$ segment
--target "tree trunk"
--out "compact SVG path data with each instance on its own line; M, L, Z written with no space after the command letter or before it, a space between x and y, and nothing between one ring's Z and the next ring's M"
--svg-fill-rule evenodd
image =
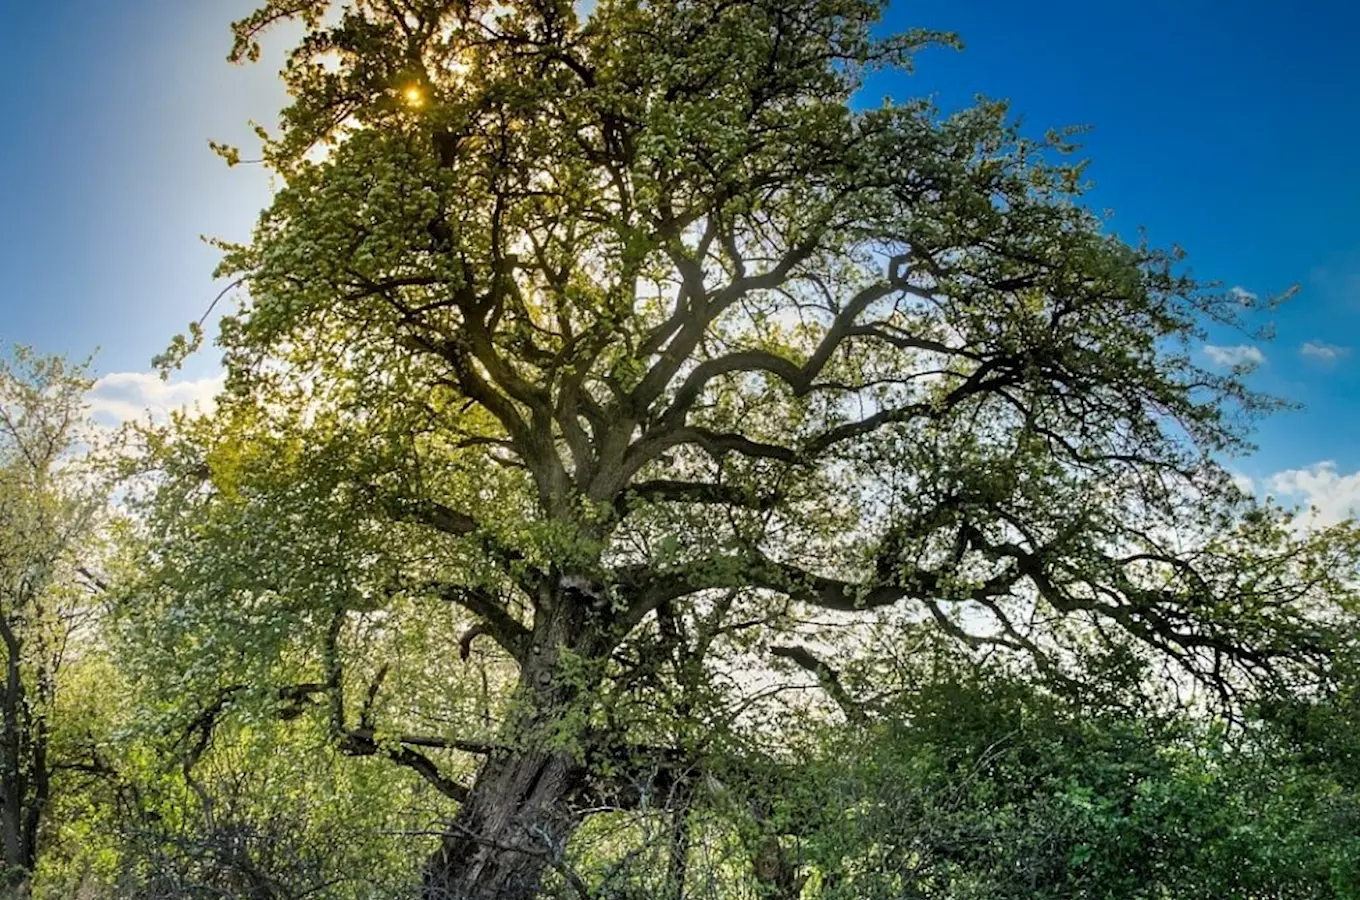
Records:
M36 829L41 808L31 795L30 776L33 760L29 759L29 741L36 736L27 733L27 699L20 668L20 643L7 622L0 622L0 631L7 651L6 674L3 698L3 722L0 728L0 846L2 870L0 874L0 897L6 898L27 896L28 879L36 860Z
M520 671L517 697L522 711L506 725L503 743L511 749L488 758L478 773L470 795L449 826L438 851L427 861L422 892L424 900L529 900L537 895L547 870L561 867L566 842L579 821L571 806L573 797L585 783L586 770L580 761L584 754L562 748L563 740L584 735L563 735L558 727L574 702L593 687L584 671L564 679L557 663L565 648L589 659L596 659L605 643L604 630L588 615L586 603L563 593L552 599L551 608L538 617Z
M422 896L427 900L526 900L537 895L546 870L560 864L566 842L576 824L567 800L582 778L582 770L569 754L562 751L528 750L488 761L479 774L469 800L460 809L436 854L427 863Z
M769 834L762 837L756 845L752 861L753 871L759 885L760 896L766 900L798 900L807 877L800 873L798 864L791 853L782 844L777 834Z

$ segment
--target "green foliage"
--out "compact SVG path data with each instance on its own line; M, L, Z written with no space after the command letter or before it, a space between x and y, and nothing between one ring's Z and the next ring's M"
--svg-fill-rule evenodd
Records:
M1033 682L993 669L962 667L895 701L885 719L866 731L829 731L826 745L810 765L792 767L782 795L797 798L783 813L796 823L797 853L814 875L807 896L826 898L1157 898L1356 897L1360 878L1360 843L1349 823L1360 810L1360 794L1325 765L1280 747L1276 729L1258 719L1227 731L1202 717L1094 709L1035 689Z
M211 749L189 763L183 747L142 748L145 769L121 773L125 810L115 829L119 861L112 889L115 896L147 900L231 896L280 898L319 895L338 899L406 896L421 855L413 852L412 835L419 835L440 808L409 778L385 766L342 758L327 749L324 736L314 730L273 724L249 728L224 727L214 735Z
M83 393L91 386L87 365L73 365L59 357L42 355L18 345L0 359L0 641L3 645L3 685L0 689L0 891L26 892L49 841L53 807L67 801L60 770L86 760L87 744L72 733L60 715L68 671L83 664L72 644L94 615L99 582L89 569L100 557L97 532L106 489L88 454L90 436Z
M1280 404L1191 359L1209 323L1247 329L1254 308L1188 276L1178 252L1117 240L1082 203L1082 167L1066 132L1032 139L995 100L947 117L923 100L869 107L853 102L866 74L953 38L925 32L882 34L878 0L625 0L269 2L237 24L232 59L258 59L262 33L285 21L301 26L281 74L292 99L261 151L279 186L248 244L226 245L219 273L240 287L219 332L227 385L213 412L148 429L116 627L144 733L177 736L180 772L159 801L179 833L208 811L198 770L276 744L340 766L337 791L367 771L339 763L391 764L378 821L403 816L412 777L448 807L419 850L429 898L524 900L549 884L602 893L678 886L694 838L720 849L708 871L723 891L789 900L805 890L930 891L912 867L929 862L941 891L1133 891L1203 869L1226 837L1189 862L1172 846L1163 872L1133 848L1186 827L1205 837L1227 797L1189 749L1201 735L1156 732L1102 704L1133 688L1101 679L1162 664L1217 692L1224 706L1333 688L1353 606L1360 537L1353 524L1308 531L1287 512L1242 496L1220 460L1248 447L1250 421ZM1102 716L1083 722L1041 691L1008 684L984 716L976 684L946 680L893 707L889 685L934 636L1090 697ZM864 784L923 784L889 817L851 782L815 867L797 857L808 808L783 779L798 752L856 757L849 737L864 741ZM297 770L259 767L238 818L282 825L298 859L327 858L317 811L291 820L276 798ZM929 738L929 703L958 706L934 752L901 756L896 729ZM665 844L665 875L615 864ZM816 736L790 722L844 716L844 735ZM624 822L593 858L572 848L616 819ZM923 805L933 780L958 791L935 819ZM1015 839L1010 854L967 849L992 833ZM202 339L195 330L164 357L173 366ZM936 829L963 848L948 854L927 840Z

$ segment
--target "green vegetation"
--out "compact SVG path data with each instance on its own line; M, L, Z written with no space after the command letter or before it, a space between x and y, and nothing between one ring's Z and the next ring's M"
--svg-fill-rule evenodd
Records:
M18 347L0 363L0 640L4 647L4 686L0 698L0 891L25 892L38 861L43 833L55 827L53 789L79 768L82 739L60 686L73 669L82 669L81 631L94 612L91 595L98 590L98 580L83 567L95 540L104 498L96 477L72 455L86 437L83 395L90 385L83 368Z
M1219 460L1246 448L1251 419L1276 406L1242 381L1196 367L1188 351L1209 322L1243 326L1252 304L1189 279L1175 254L1114 239L1082 204L1082 168L1064 134L1028 139L996 101L945 117L927 103L851 104L866 74L953 38L927 33L882 36L876 0L602 0L598 3L272 0L236 26L235 59L256 60L265 30L291 21L282 130L260 137L279 188L248 245L224 245L221 272L240 288L217 338L228 379L213 411L129 430L119 493L104 522L75 436L83 372L21 352L4 376L2 616L11 674L5 719L4 857L14 890L48 897L507 900L534 898L1335 898L1360 896L1353 645L1358 538L1353 522L1322 530L1241 493ZM51 628L68 609L92 611L86 632L54 643ZM162 360L169 369L204 338L196 327Z

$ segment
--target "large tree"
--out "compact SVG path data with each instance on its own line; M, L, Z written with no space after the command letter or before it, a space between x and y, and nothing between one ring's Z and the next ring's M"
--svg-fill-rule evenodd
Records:
M1205 325L1241 326L1256 308L1186 278L1175 255L1117 240L1081 205L1082 173L1062 135L1030 140L993 101L944 117L927 102L852 104L870 69L908 67L915 51L949 38L920 32L881 36L878 0L693 0L483 3L479 0L273 0L237 26L234 58L256 58L268 27L297 19L302 33L282 72L293 101L262 148L279 188L248 246L227 246L222 270L244 289L220 330L228 384L213 415L183 420L153 442L159 467L146 515L149 581L134 606L152 628L144 644L199 729L232 710L323 715L338 748L410 768L456 805L423 876L429 898L528 898L560 872L566 840L593 810L692 799L719 724L748 722L748 739L778 740L778 727L752 718L772 664L801 667L850 711L857 701L827 661L864 646L866 622L930 623L965 644L1027 654L1060 680L1080 653L1132 637L1227 693L1252 683L1286 684L1323 666L1329 651L1324 602L1354 568L1344 534L1299 538L1276 510L1252 508L1216 460L1244 447L1246 423L1272 404L1245 389L1240 372L1214 373L1195 365L1192 350ZM776 843L766 881L771 892L795 890Z

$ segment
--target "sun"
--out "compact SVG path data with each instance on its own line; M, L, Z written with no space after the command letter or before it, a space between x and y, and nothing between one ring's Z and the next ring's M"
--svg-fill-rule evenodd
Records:
M423 106L425 101L424 93L418 85L411 85L404 89L402 95L408 106L415 107Z

